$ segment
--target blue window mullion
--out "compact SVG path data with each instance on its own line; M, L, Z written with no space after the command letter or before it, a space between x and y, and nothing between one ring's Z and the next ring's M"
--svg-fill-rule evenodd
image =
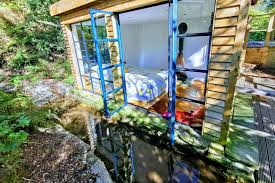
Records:
M176 114L176 73L176 69L177 51L177 23L178 5L178 0L173 0L172 9L172 52L171 77L172 81L171 85L172 89L172 99L168 99L171 100L171 110L170 125L171 123L170 131L171 145L174 145L175 143L175 131L174 126L175 128Z

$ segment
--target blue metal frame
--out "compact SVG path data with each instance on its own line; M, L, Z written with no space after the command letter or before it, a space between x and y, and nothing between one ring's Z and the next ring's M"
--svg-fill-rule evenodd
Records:
M169 84L172 87L168 89L173 91L169 92L171 91L167 92L172 96L169 96L169 108L168 110L171 115L169 119L170 135L171 141L171 145L175 145L175 130L174 128L176 120L176 72L177 49L177 25L178 19L177 21L178 7L178 0L173 0L172 3L172 13L169 13L170 17L171 16L169 20L173 22L170 23L172 34L172 58L170 57L171 60L168 67L169 73ZM170 45L171 47L171 41L169 41L169 47L171 50ZM171 11L171 9L168 10Z
M94 36L94 44L95 42L97 60L99 71L101 83L101 87L104 106L104 113L106 117L110 117L111 116L120 110L128 104L127 94L125 80L124 61L123 63L124 58L122 46L121 35L119 21L117 17L115 17L117 30L117 38L113 38L109 39L108 38L104 39L99 39L98 37L96 23L95 19L96 19L95 15L97 14L101 14L106 15L104 14L115 16L112 12L108 12L100 10L92 9L90 9L91 22L92 26L92 32ZM109 66L103 68L102 63L102 61L99 44L101 42L117 42L119 46L119 50L120 62L121 63ZM104 75L103 71L106 70L121 67L122 82L122 86L115 88L114 87L112 91L107 92L105 86L105 82ZM114 111L111 112L108 107L108 101L114 98L108 98L108 94L109 95L116 93L123 89L124 105L120 107Z

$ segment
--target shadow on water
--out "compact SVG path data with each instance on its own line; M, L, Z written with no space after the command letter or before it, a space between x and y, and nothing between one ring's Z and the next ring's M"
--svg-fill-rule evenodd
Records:
M201 157L191 152L186 153L178 153L170 148L168 148L167 142L164 142L155 138L151 138L139 132L132 131L126 127L118 126L113 124L101 123L97 123L96 128L97 138L96 153L104 162L114 181L117 182L132 182L147 183L145 182L162 183L170 182L177 183L188 183L207 182L211 183L218 182L216 183L226 182L226 181L222 173L222 168L215 166Z

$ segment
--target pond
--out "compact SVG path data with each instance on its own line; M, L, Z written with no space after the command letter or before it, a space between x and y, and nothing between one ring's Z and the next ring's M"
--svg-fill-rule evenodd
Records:
M180 183L195 183L199 182L208 183L216 183L227 182L223 174L223 168L216 165L201 156L195 154L192 151L184 150L185 153L180 152L174 148L169 148L169 142L165 140L153 138L140 132L134 131L125 126L103 123L104 122L96 124L96 132L97 136L96 147L96 155L102 159L115 182L131 182L148 183L146 182L161 183L171 182Z

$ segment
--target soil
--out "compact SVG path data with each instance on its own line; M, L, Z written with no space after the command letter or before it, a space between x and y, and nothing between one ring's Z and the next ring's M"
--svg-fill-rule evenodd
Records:
M82 183L91 182L95 182L96 176L89 169L85 163L82 158L83 152L85 147L79 145L79 141L71 138L69 139L64 139L64 136L57 134L44 133L40 132L36 132L29 136L29 143L23 147L23 167L26 171L29 176L25 180L29 179L30 180L25 182L32 182L63 183L68 182L72 183L77 182Z

